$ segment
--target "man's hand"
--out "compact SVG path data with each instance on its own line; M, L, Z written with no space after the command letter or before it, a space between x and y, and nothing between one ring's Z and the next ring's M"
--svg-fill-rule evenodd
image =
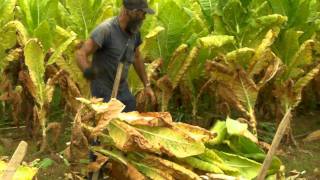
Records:
M93 69L92 66L91 68L87 68L83 71L83 75L87 80L91 80L95 79L96 75L96 73Z
M156 99L153 91L151 87L149 86L151 85L147 85L144 89L144 91L145 95L149 96L151 100L151 104L154 105L156 104Z

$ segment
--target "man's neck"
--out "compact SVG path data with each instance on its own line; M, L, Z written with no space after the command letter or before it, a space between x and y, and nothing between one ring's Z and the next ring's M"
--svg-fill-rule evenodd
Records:
M121 12L119 16L119 23L120 27L123 32L126 32L126 28L128 21L127 17L124 15L124 12Z

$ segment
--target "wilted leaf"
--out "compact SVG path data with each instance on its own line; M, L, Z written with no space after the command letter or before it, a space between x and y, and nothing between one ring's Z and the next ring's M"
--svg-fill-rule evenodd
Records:
M192 138L197 142L201 141L202 142L206 142L212 139L216 136L216 132L207 130L197 126L193 126L188 124L182 123L174 123L173 126L174 129L177 129L177 131L181 131L186 134Z
M131 125L135 125L154 126L171 126L172 122L172 118L169 112L153 112L141 113L134 111L135 112L121 113L117 117L121 120L125 121Z
M311 133L305 138L303 140L304 142L308 142L320 140L320 130L316 130L318 131L315 131Z
M197 174L186 168L176 163L160 158L153 156L149 155L145 157L142 162L149 165L153 167L161 170L172 175L175 179L196 180L200 180L200 178Z
M155 149L151 143L140 133L133 127L128 124L117 119L112 119L114 120L111 120L107 127L109 134L112 138L116 145L116 147L123 151L139 151L156 152L160 153L159 149Z
M190 137L171 128L165 127L157 127L139 126L135 126L135 129L141 133L144 137L155 149L170 156L174 156L180 158L186 157L203 153L205 148L204 144L196 141Z

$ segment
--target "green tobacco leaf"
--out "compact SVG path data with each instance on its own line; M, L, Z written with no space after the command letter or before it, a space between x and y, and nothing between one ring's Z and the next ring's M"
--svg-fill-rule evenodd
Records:
M49 65L55 63L59 57L63 56L62 55L73 41L76 39L76 36L74 35L69 38L56 49L49 59L47 63L47 65Z
M167 67L168 67L166 71L168 75L171 80L175 77L180 69L180 68L184 63L188 54L188 51L189 49L187 44L182 44L177 48L176 48L171 57L168 63Z
M209 36L200 38L198 41L200 47L205 48L219 48L227 44L231 44L235 43L235 40L233 36L221 35L212 35L214 36Z
M88 17L94 12L89 10L92 5L92 1L86 0L66 0L66 6L67 8L70 13L69 17L72 21L73 24L70 24L71 28L76 32L78 33L81 38L86 39L88 38L88 35L90 31L88 25L89 27L89 21L90 21Z
M246 106L246 110L249 114L251 116L253 115L254 109L258 94L258 89L256 85L253 81L253 80L249 78L246 72L242 70L239 70L237 74L237 76L235 80L232 88L234 91L237 98L242 104L245 108Z
M308 83L318 75L320 70L320 65L318 65L310 71L304 76L299 79L298 80L295 84L293 88L293 90L296 96L293 98L295 98L292 103L292 107L296 107L301 102L302 96L302 91L304 87L308 85Z
M248 65L250 60L254 55L255 54L255 50L250 48L241 48L239 49L238 49L228 53L226 56L226 59L227 61L232 63L233 64L239 64L243 67L247 68Z
M171 75L172 86L174 90L177 87L180 81L183 77L188 71L191 66L191 65L197 58L199 54L200 49L197 47L193 47L186 58L184 60L181 65L182 66L175 66L174 70L175 69L178 69L176 74L172 76L172 74L171 73L167 73Z
M270 48L273 44L278 36L280 30L279 28L275 28L268 31L265 36L261 43L260 43L256 49L255 55L254 55L250 61L250 64L248 68L248 73L251 78L255 75L259 74L263 70L268 66L268 64L273 58L271 51L269 50Z
M160 43L165 53L161 56L165 59L172 54L176 47L178 47L181 43L182 34L185 34L184 30L185 31L189 31L191 30L187 28L190 23L192 19L190 19L188 14L180 7L178 6L176 2L172 0L168 0L160 4L158 18L160 22L161 26L165 28L164 36L166 37L162 38Z
M26 29L23 24L19 21L18 21L14 20L16 21L11 21L5 25L5 29L13 29L17 32L18 36L17 34L17 39L20 45L23 46L26 44L29 37L28 33Z
M211 145L216 145L222 143L222 142L225 138L227 133L226 123L227 122L223 121L218 120L210 130L212 132L217 133L217 136L212 140L207 143Z
M197 169L212 173L221 174L223 174L223 172L218 166L208 162L195 157L188 157L181 160L187 163L191 166Z
M244 9L240 0L229 0L226 4L223 9L223 20L226 25L226 29L228 29L228 31L235 35L240 33L243 25L244 22L245 24L245 18L247 13L245 7Z
M232 154L227 153L214 150L218 156L222 159L223 159L224 163L230 167L235 168L239 170L239 174L237 175L241 175L243 177L250 179L252 179L256 177L261 167L261 164L257 162L244 157L238 155Z
M35 86L37 91L36 97L37 103L39 103L41 107L44 104L45 100L45 94L46 96L44 78L45 70L44 55L42 47L36 39L30 39L24 48L25 64L27 65L31 79Z
M53 160L49 158L46 158L42 160L37 165L38 168L46 169L53 165L54 161Z
M161 26L157 26L148 33L144 38L143 43L140 48L142 53L142 54L147 61L152 61L160 57L162 57L162 50L159 44L159 39L160 35L164 32L165 29Z
M244 123L239 123L241 122L232 119L228 117L227 116L226 123L227 131L229 135L244 135L244 134L247 130L248 129L248 125Z
M146 139L147 139L150 144L159 151L166 154L180 158L191 156L203 153L205 148L204 144L200 142L197 142L193 139L187 136L183 133L178 132L173 129L165 127L157 127L139 126L135 126L135 129L141 133L144 137Z
M257 23L260 23L258 24L264 26L268 26L272 25L275 26L279 25L277 26L284 24L286 21L287 23L288 18L287 16L283 16L279 14L272 14L264 16L258 18L257 21Z
M34 31L34 36L40 40L43 46L45 51L46 51L51 47L52 47L53 36L51 35L55 32L54 31L55 26L50 25L48 21L43 21Z
M228 140L223 141L235 152L241 155L248 154L254 154L261 153L263 154L264 152L256 143L252 141L248 138L243 136L234 136L236 135L229 137Z
M308 40L301 44L301 45L290 61L287 71L287 77L296 79L295 78L300 74L296 74L293 72L297 71L298 68L305 66L312 63L313 59L313 52L315 44L315 41L313 40Z
M0 23L1 27L2 27L9 21L13 19L14 11L14 9L16 5L16 0L0 0Z

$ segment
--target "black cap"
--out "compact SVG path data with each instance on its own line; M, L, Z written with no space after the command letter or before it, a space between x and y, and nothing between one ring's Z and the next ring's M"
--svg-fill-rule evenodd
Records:
M123 3L124 7L130 10L136 9L140 9L149 14L154 14L155 12L154 10L148 7L148 4L146 0L123 0Z

